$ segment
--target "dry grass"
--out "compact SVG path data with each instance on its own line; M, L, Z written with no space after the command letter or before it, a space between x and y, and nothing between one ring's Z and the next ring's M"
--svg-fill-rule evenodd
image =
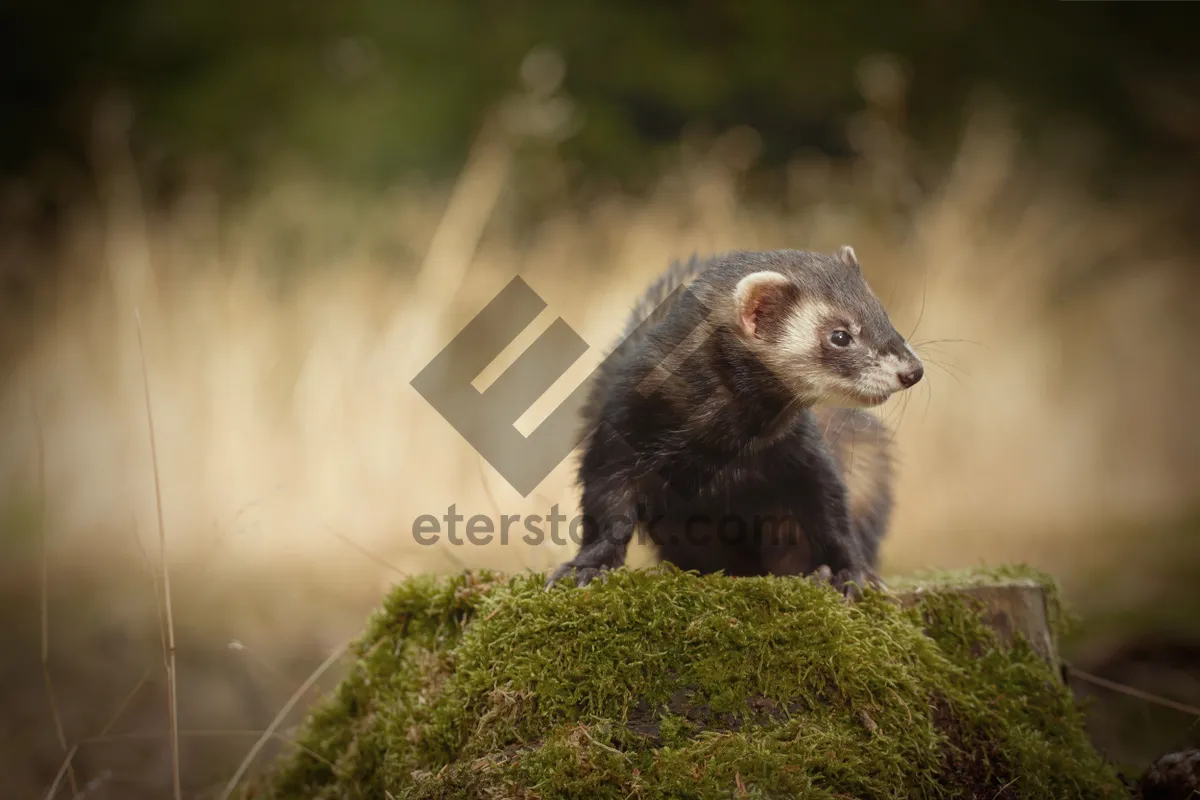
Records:
M517 273L547 301L549 307L519 340L526 344L560 316L593 347L517 424L528 433L604 354L637 291L673 257L737 248L854 246L900 329L919 341L932 367L915 393L882 409L896 432L900 503L884 557L890 570L1022 559L1059 575L1071 593L1145 544L1100 534L1115 523L1170 515L1194 501L1200 488L1200 431L1184 414L1200 400L1200 389L1187 367L1196 339L1194 254L1168 236L1165 210L1142 202L1097 200L1021 148L1002 118L983 116L967 129L954 168L938 187L907 210L879 188L896 170L877 160L847 173L815 159L790 171L791 201L775 208L745 203L738 190L741 133L708 150L685 149L679 168L646 198L610 197L581 210L563 205L526 231L504 216L509 153L483 146L450 202L437 192L403 187L372 205L304 181L285 183L249 205L229 208L200 187L175 208L145 215L119 131L100 131L97 147L103 206L83 208L54 257L74 278L52 289L54 314L34 317L0 398L0 486L15 503L30 490L39 452L26 398L36 396L45 448L48 560L58 566L57 594L75 659L64 743L96 728L88 698L102 696L109 710L145 666L142 632L155 630L155 600L142 591L129 523L156 518L155 475L161 480L161 525L172 532L160 572L171 575L181 647L201 662L236 639L289 664L293 685L254 684L264 697L288 696L396 574L474 566L547 569L568 555L560 545L419 546L410 535L420 514L526 514L576 510L570 460L559 466L528 499L518 496L408 385L415 373ZM221 683L230 665L217 661L181 671L179 727L216 730L266 726L280 704L250 712ZM105 690L87 691L95 625L136 632L122 668L105 675ZM1064 271L1111 263L1126 268L1056 307L1045 301ZM155 454L148 445L132 309L146 327L144 359L154 384ZM46 786L55 768L20 766ZM503 371L494 363L477 386Z
M174 621L171 599L170 578L165 528L163 517L161 491L149 377L145 361L145 353L140 314L135 310L138 349L141 362L146 417L154 481L155 501L159 535L160 564L163 586L163 603L165 622L166 640L163 654L168 684L168 710L172 773L172 789L175 800L181 800L181 783L178 741L177 668Z
M476 255L448 252L456 234L439 229L437 253L413 279L417 258L391 260L380 252L402 239L416 255L426 250L442 204L436 195L396 193L351 228L322 222L350 204L309 186L285 186L228 222L201 203L149 220L110 208L104 229L84 224L63 248L78 255L77 273L111 277L66 287L56 320L38 322L38 338L6 386L0 476L17 488L31 471L34 443L17 399L33 391L42 398L55 543L66 551L108 551L133 510L139 520L155 514L143 409L131 401L137 360L125 311L140 306L149 336L146 355L155 381L164 506L184 563L211 556L256 569L347 557L329 526L404 569L437 568L443 555L414 546L407 533L419 513L485 512L494 501L510 514L575 503L566 463L527 500L517 496L407 384L412 377L514 274L522 275L550 305L521 339L529 341L559 316L594 347L517 425L527 431L604 355L633 295L673 256L741 247L854 245L902 330L911 332L934 365L927 383L883 412L897 428L902 498L889 557L936 549L946 559L1007 555L1029 543L944 536L981 527L1070 526L1154 514L1192 499L1199 437L1176 416L1198 392L1180 368L1196 332L1184 308L1194 294L1187 251L1146 247L1159 233L1153 208L1103 205L1018 157L1010 133L994 125L970 131L950 179L899 225L883 226L868 194L786 210L744 207L737 199L735 176L718 163L700 161L669 177L649 199L613 198L583 212L563 209L522 240L495 220ZM1129 268L1061 309L1046 307L1045 295L1064 270L1110 262ZM470 564L545 567L562 556L560 550L462 548L461 559ZM845 178L809 165L810 194L848 195ZM270 271L291 258L269 252L284 245L322 268L297 268L281 288ZM249 503L238 530L218 532ZM325 259L307 254L341 240Z
M256 742L230 779L221 796L221 800L230 797L266 742L276 735L277 728L300 699L333 664L341 657L348 646L348 642L333 651L327 658L305 681L291 696Z

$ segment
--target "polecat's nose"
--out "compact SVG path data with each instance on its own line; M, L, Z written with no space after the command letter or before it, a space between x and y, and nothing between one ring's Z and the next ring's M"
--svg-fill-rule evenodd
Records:
M923 376L924 371L923 366L918 364L915 368L897 373L897 377L901 385L905 388L909 388L919 382Z

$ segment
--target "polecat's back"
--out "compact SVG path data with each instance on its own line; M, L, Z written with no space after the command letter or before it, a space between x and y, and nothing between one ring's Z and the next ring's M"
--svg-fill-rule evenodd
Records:
M614 350L614 355L633 352L638 348L652 329L667 319L676 305L678 298L677 289L685 286L704 271L709 262L694 255L686 261L673 261L638 298L628 316ZM588 398L581 411L583 430L590 430L600 423L603 403L615 370L619 368L621 362L619 358L608 358L592 376Z

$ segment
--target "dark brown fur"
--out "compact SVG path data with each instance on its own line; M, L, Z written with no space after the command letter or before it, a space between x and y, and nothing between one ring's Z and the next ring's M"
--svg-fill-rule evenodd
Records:
M551 583L573 572L579 585L624 562L627 543L637 527L649 536L662 558L684 569L740 575L796 575L827 568L840 582L873 580L878 550L891 513L890 465L884 428L872 415L854 408L812 408L821 390L811 376L854 373L867 350L819 345L792 369L778 353L797 344L786 315L799 303L818 301L838 318L828 321L833 328L853 322L874 353L900 353L904 344L863 280L851 250L847 259L797 251L736 253L707 261L676 262L648 289L631 314L615 357L596 377L582 415L586 431L578 472L586 526L580 552L551 576ZM748 337L732 298L743 277L766 271L781 282L756 301L756 332ZM824 335L825 319L814 321L813 336Z

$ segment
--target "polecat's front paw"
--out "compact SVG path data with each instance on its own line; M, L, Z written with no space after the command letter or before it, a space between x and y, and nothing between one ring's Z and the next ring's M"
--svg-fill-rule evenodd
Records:
M576 566L570 563L566 563L557 568L546 581L545 587L549 589L555 584L572 575L576 586L580 587L585 586L595 580L603 578L603 574L607 572L607 568L599 567Z
M822 565L813 573L813 577L819 582L829 584L836 590L850 600L855 601L861 598L863 589L870 587L883 591L887 591L887 586L879 576L871 568L863 568L857 569L849 568L841 570L835 573L826 565Z
M827 583L832 584L834 576L831 569L826 565L820 565L810 576L818 583Z
M884 592L888 591L887 585L875 571L869 568L867 568L858 572L853 580L863 587L876 589Z

